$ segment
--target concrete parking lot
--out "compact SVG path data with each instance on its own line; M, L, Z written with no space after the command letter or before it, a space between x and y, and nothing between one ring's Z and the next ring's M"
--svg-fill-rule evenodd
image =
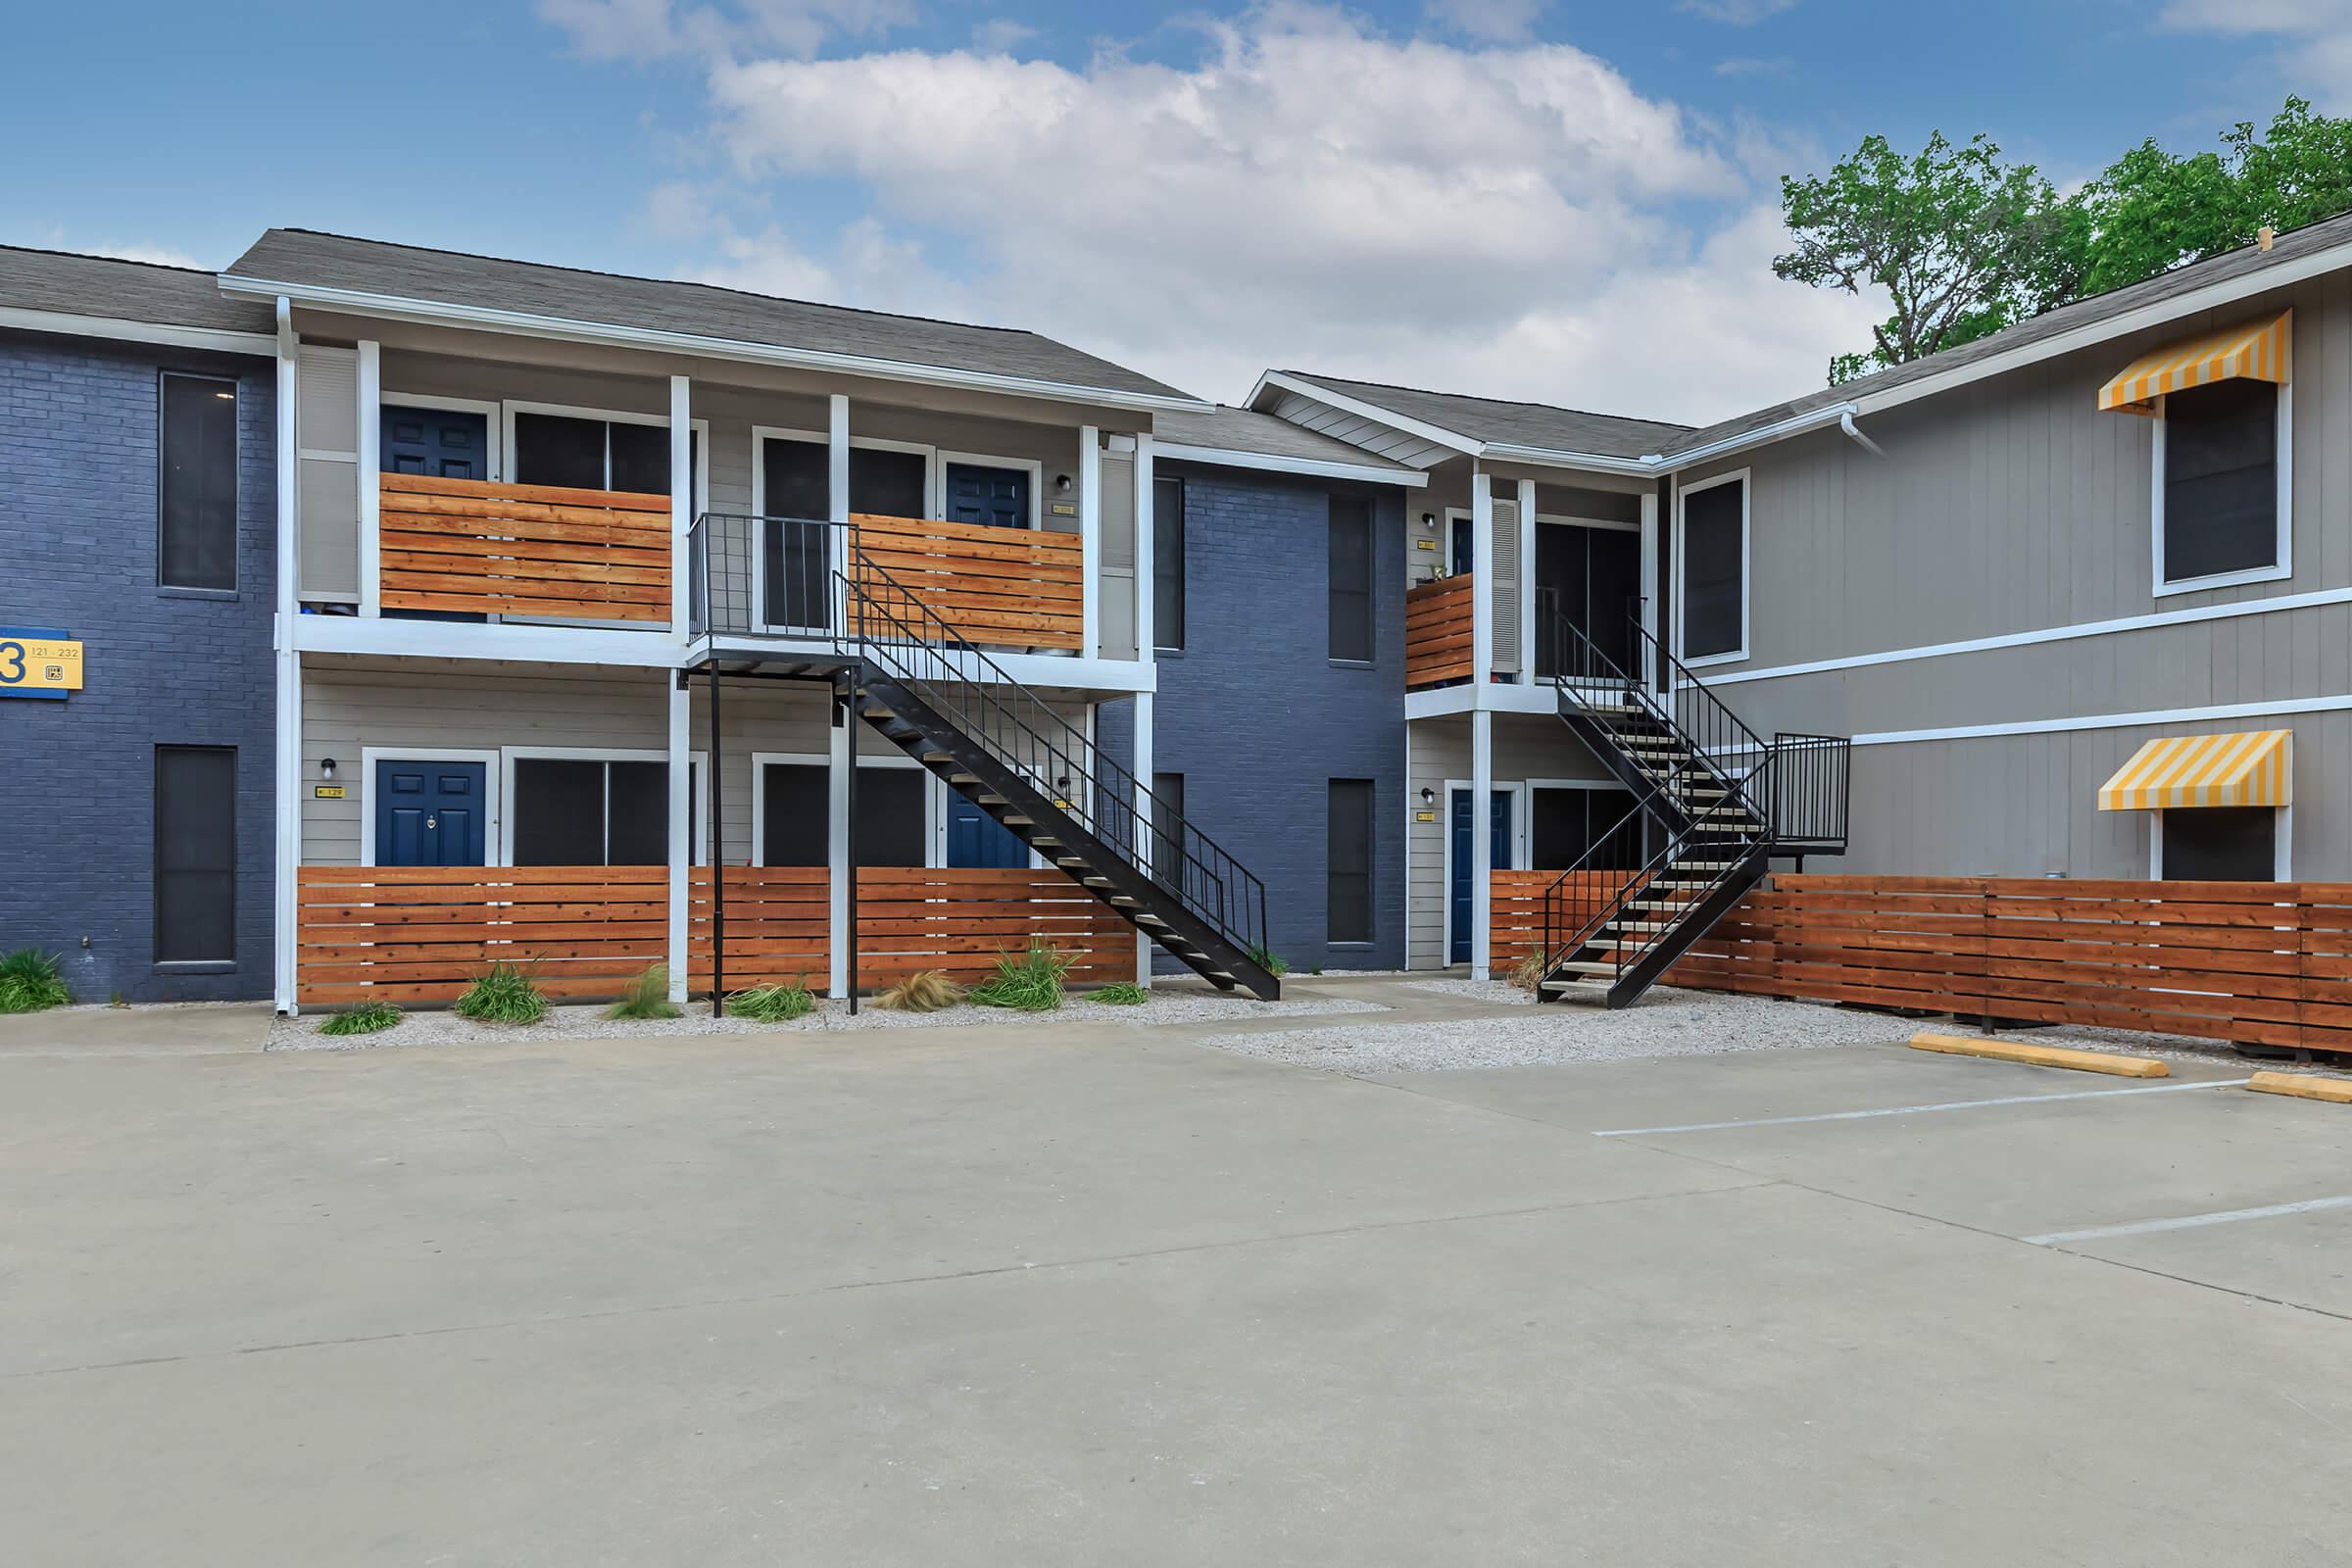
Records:
M1362 1078L1253 1059L1197 1043L1231 1026L995 1028L258 1054L252 1018L214 1012L0 1030L0 1507L11 1560L28 1564L939 1563L2341 1564L2352 1560L2352 1108L2250 1095L2221 1059L2147 1085L1874 1046Z

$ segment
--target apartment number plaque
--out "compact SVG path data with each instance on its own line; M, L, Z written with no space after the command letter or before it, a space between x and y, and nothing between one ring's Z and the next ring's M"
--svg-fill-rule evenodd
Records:
M83 686L83 645L64 629L0 625L0 698L24 698L63 701Z

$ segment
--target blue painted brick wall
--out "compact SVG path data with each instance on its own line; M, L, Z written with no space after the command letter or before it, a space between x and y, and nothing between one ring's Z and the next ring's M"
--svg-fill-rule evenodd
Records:
M1401 968L1403 956L1404 734L1403 702L1403 507L1396 491L1373 492L1376 602L1375 662L1369 666L1334 664L1327 654L1328 482L1166 463L1157 471L1184 479L1186 491L1187 647L1159 657L1153 770L1185 774L1186 816L1266 881L1273 947L1297 968ZM1367 947L1326 943L1326 785L1334 777L1375 780L1374 942ZM1101 731L1105 749L1123 763L1132 756L1132 704L1107 705Z
M0 623L66 628L85 643L85 688L64 703L0 699L0 952L30 945L61 954L77 1001L266 998L271 983L272 745L273 368L268 362L92 340L16 336L0 338ZM226 745L238 748L236 968L230 973L158 973L153 960L153 748L159 744ZM239 588L230 598L176 595L156 586L159 373L168 368L237 377L241 435Z

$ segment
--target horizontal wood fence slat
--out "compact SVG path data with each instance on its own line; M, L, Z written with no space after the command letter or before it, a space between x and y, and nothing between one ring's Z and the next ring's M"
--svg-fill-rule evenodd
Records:
M416 1005L452 1003L495 958L526 964L542 991L561 1002L615 996L627 980L667 957L667 870L652 867L303 867L298 880L297 999L304 1004L340 1004L375 999ZM859 873L859 983L870 990L928 968L967 981L993 974L998 956L1042 940L1072 960L1072 982L1092 985L1134 975L1134 933L1124 922L1063 875L1021 868L866 868ZM727 988L799 981L822 993L830 970L829 889L825 867L729 867L725 870ZM697 995L711 985L710 871L698 866L690 878L690 981Z
M664 623L669 617L670 497L659 495L506 484L387 472L380 477L379 536L380 601L386 609L450 611Z
M1469 677L1473 672L1473 617L1475 607L1472 573L1463 573L1413 586L1406 596L1406 685L1411 689Z
M1041 530L854 514L858 549L872 566L972 643L988 646L1078 650L1083 643L1083 546L1079 535Z
M1667 973L1668 984L2037 1022L2070 1023L2352 1054L2352 885L1821 876L1782 876L1741 903Z

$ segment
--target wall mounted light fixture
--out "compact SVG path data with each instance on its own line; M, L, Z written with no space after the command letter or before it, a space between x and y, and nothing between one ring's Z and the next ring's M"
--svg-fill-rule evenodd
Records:
M321 778L332 780L336 774L337 764L333 758L323 758L319 765Z
M1421 802L1425 807L1434 805L1436 800L1436 794L1433 788L1425 786L1419 792Z

